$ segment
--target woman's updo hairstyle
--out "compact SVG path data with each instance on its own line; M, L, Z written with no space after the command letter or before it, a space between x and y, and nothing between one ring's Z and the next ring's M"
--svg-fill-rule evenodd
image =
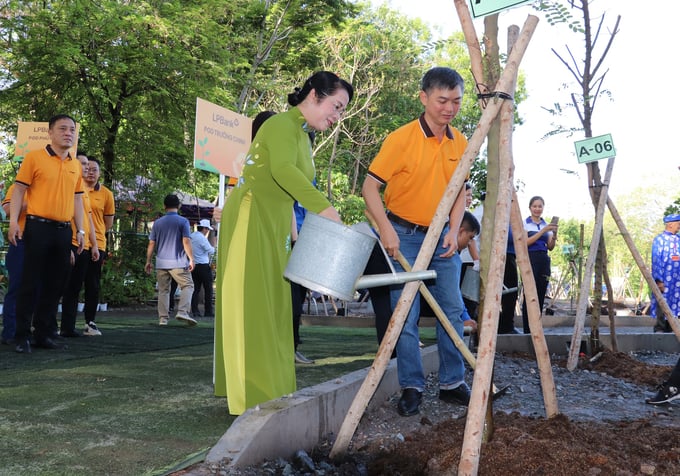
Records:
M315 73L307 79L302 87L296 87L292 93L288 94L288 103L292 106L296 106L305 100L305 99L313 88L316 92L318 99L334 94L341 87L347 91L350 102L353 96L353 86L330 71L320 71Z

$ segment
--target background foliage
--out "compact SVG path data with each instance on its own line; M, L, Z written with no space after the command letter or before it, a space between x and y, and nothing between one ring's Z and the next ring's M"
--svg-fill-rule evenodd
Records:
M80 148L102 160L103 181L117 193L117 233L146 233L149 222L162 211L162 196L175 189L213 201L217 195L218 176L193 168L193 131L197 96L252 117L261 110L286 110L285 95L317 69L331 70L353 82L357 92L341 124L316 136L315 149L318 184L350 224L363 218L363 201L359 192L368 166L386 134L418 116L423 109L417 98L421 74L432 65L455 67L466 79L466 97L454 126L471 136L480 116L466 46L460 32L448 38L434 38L426 26L384 6L377 9L347 0L151 0L141 1L101 0L96 3L77 0L45 1L0 0L0 173L5 181L12 181L18 165L11 160L18 121L44 121L57 112L72 114L81 124ZM136 274L132 253L121 261L111 260L105 274L106 279ZM470 173L477 197L486 187L485 157L479 157ZM521 75L515 101L518 105L527 95ZM621 260L625 269L626 252L611 251L610 258ZM148 290L150 279L133 278ZM641 233L636 238L648 243L649 235ZM134 200L120 194L131 190Z

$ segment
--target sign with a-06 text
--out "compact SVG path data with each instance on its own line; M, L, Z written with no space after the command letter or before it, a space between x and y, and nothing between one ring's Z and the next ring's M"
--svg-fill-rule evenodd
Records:
M576 155L579 163L586 163L616 156L616 151L613 142L611 134L607 134L599 136L575 142Z
M531 3L536 0L469 0L473 17L477 18L485 16L527 3Z

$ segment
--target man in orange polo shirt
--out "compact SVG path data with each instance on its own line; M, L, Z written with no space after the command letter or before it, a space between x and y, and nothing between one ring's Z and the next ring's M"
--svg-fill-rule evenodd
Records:
M84 219L85 242L82 252L78 253L77 231L76 224L72 221L71 266L62 298L62 309L60 331L60 335L67 338L80 337L80 333L76 329L76 321L80 291L88 268L92 265L92 261L97 261L100 255L93 222L90 198L87 189L82 195ZM81 163L83 180L88 175L89 163L88 156L79 150L76 155L77 159Z
M419 98L424 107L424 113L417 119L389 134L370 166L362 190L368 211L372 214L379 228L380 239L389 255L394 257L400 251L412 265L419 252L435 212L467 146L467 140L461 132L449 125L458 113L463 99L464 81L457 72L449 68L434 67L423 76ZM437 280L429 288L450 322L459 334L463 333L463 303L459 285L461 262L458 253L458 239L465 208L465 193L460 191L449 213L449 222L442 232L429 267L437 272ZM418 414L425 383L419 345L418 320L420 308L418 295L413 303L396 346L399 382L403 392L396 408L402 417ZM440 363L439 371L440 399L447 402L468 405L470 391L464 379L465 371L463 357L438 322L437 335ZM393 286L391 293L392 308L396 307L404 286ZM384 197L386 212L380 193L381 187L386 185ZM395 269L402 271L400 264L394 261Z
M76 138L76 124L74 119L66 115L56 115L49 120L48 132L51 143L44 148L27 153L17 174L10 206L10 218L8 238L13 245L17 245L17 240L23 238L25 250L23 274L17 301L16 317L15 350L19 353L30 353L33 347L52 349L59 347L52 339L52 322L57 312L58 301L70 267L71 219L75 221L76 227L77 253L82 252L85 232L83 228L84 219L82 196L84 189L80 163L68 153ZM18 220L25 199L27 203L25 228L22 233ZM40 289L41 297L33 314L35 289ZM31 342L31 318L35 331Z
M111 190L99 182L101 171L100 161L89 155L88 173L84 180L89 194L92 211L92 217L100 256L98 260L90 262L85 276L84 289L84 311L85 325L84 334L90 336L102 335L95 323L96 314L99 303L101 275L103 263L107 256L107 238L106 234L113 226L115 211L114 197Z

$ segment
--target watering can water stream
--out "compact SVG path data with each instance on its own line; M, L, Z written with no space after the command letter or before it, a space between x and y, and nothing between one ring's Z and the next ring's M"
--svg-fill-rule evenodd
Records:
M436 278L436 271L432 270L381 274L361 276L377 240L367 223L361 223L350 227L311 213L307 213L284 273L284 277L309 289L347 301L353 301L355 290Z

